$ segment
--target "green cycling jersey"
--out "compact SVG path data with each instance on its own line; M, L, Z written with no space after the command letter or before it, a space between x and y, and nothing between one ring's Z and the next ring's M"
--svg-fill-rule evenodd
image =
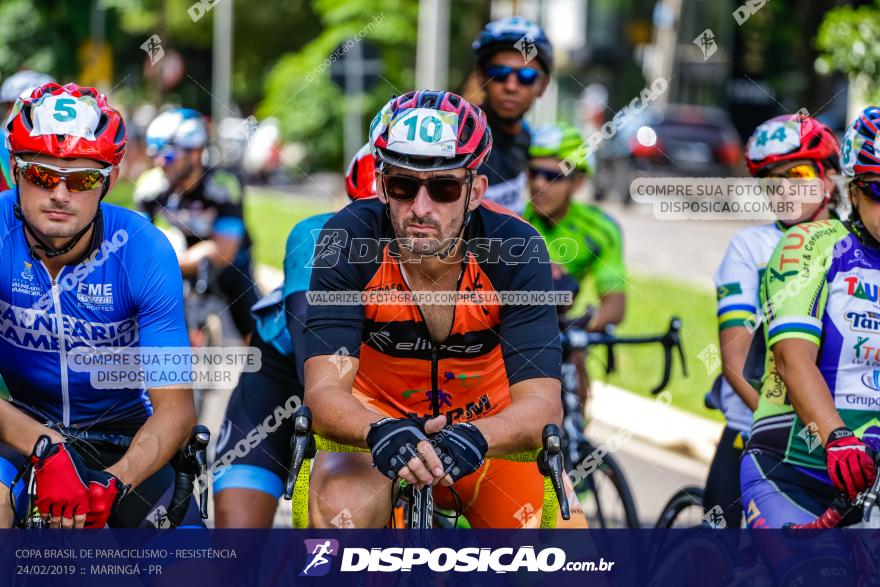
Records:
M571 276L580 281L589 276L595 284L599 296L626 290L626 272L623 259L622 237L619 225L607 214L595 206L572 201L564 217L554 224L538 215L530 202L522 215L540 233L547 243L551 261L562 265Z

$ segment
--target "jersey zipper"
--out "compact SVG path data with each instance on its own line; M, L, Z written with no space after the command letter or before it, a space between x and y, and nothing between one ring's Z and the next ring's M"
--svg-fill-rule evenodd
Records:
M423 329L428 340L430 340L432 348L431 355L431 399L432 417L436 417L440 414L439 397L439 348L431 333L424 316L419 305L415 303L416 309L422 319ZM456 283L456 293L460 290L463 279L468 258L467 253L462 261L461 270ZM402 265L399 260L395 259L404 284L411 294L413 291L409 284ZM455 322L457 303L453 307L452 320L450 326L450 334Z
M41 264L50 278L52 298L55 309L55 314L57 323L60 357L60 377L63 407L63 413L62 420L64 427L70 427L70 407L69 392L67 352L64 333L64 319L61 304L58 283L58 279L63 271L63 268L54 279L45 264L41 261Z

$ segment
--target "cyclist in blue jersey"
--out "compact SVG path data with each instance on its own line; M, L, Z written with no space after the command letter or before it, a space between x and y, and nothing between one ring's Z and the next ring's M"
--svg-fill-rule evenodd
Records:
M196 419L191 389L182 371L157 365L138 371L149 381L177 381L172 385L126 386L103 385L85 370L73 368L83 349L160 347L189 355L183 314L182 283L174 252L166 238L138 214L100 201L115 184L126 145L126 130L121 115L93 88L47 83L17 103L7 124L16 188L0 195L0 373L9 387L11 400L0 402L0 483L14 490L0 490L0 526L8 527L25 514L26 496L22 483L12 484L17 472L30 462L36 478L36 508L52 527L125 527L145 525L160 503L169 503L175 475L168 462L184 442ZM86 431L133 436L130 448L115 453L72 438ZM52 442L39 458L31 454L42 435ZM184 523L200 523L194 498Z
M315 240L320 230L333 213L325 213L310 217L296 224L288 236L284 261L284 283L252 308L256 324L252 345L262 351L260 371L243 373L230 399L217 444L213 481L216 528L272 528L274 515L291 459L290 444L294 398L301 402L303 398L302 356L304 352L302 330L305 321L306 299L311 273L309 265L315 249ZM346 172L346 191L351 201L375 196L374 157L366 144L353 158ZM236 447L249 445L248 435L261 426L267 435L265 442L242 457L236 453ZM283 419L274 415L279 407L287 408Z
M160 217L182 232L186 239L187 249L178 256L181 272L185 278L196 278L201 262L207 259L216 272L215 285L229 306L229 311L239 333L246 341L255 326L249 310L259 297L252 273L251 239L245 225L243 207L244 189L238 177L229 171L218 167L204 167L203 156L209 133L200 112L186 108L172 108L161 113L151 122L146 132L147 153L155 158L157 166L144 172L137 180L134 195L138 207L152 219Z

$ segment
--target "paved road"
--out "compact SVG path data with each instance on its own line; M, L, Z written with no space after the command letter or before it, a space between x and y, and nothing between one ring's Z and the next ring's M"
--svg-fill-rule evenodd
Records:
M753 222L731 221L681 221L659 220L654 217L651 207L643 204L634 204L626 208L617 204L603 205L604 209L620 223L624 237L625 260L629 269L641 273L661 274L696 282L713 288L712 276L720 263L733 234L744 228L757 224Z
M704 463L656 446L632 436L614 455L623 469L630 488L634 492L636 506L642 526L653 526L668 500L679 490L689 486L703 486L709 467ZM600 444L615 432L611 428L603 427L600 422L593 421L588 429L588 436L594 444Z

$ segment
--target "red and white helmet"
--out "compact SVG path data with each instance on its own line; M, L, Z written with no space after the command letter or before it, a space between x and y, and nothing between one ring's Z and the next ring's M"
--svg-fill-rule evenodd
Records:
M768 120L757 127L748 141L746 148L746 160L750 174L754 176L763 168L782 162L805 159L819 162L828 167L839 170L839 144L834 134L829 127L812 117L796 114L778 116Z
M375 159L370 149L369 143L366 143L354 156L348 166L345 176L345 184L348 197L352 200L366 199L376 195L375 178Z
M106 97L93 88L81 87L74 83L62 85L53 82L37 87L28 97L17 99L7 123L7 127L10 150L13 154L26 153L37 153L63 158L82 158L95 160L116 166L121 162L125 154L127 138L126 128L121 114L107 103Z
M393 165L417 171L446 170L460 168L476 170L488 155L492 146L492 138L485 114L477 107L453 92L420 90L392 98L373 119L370 129L370 146L377 161L384 165Z

